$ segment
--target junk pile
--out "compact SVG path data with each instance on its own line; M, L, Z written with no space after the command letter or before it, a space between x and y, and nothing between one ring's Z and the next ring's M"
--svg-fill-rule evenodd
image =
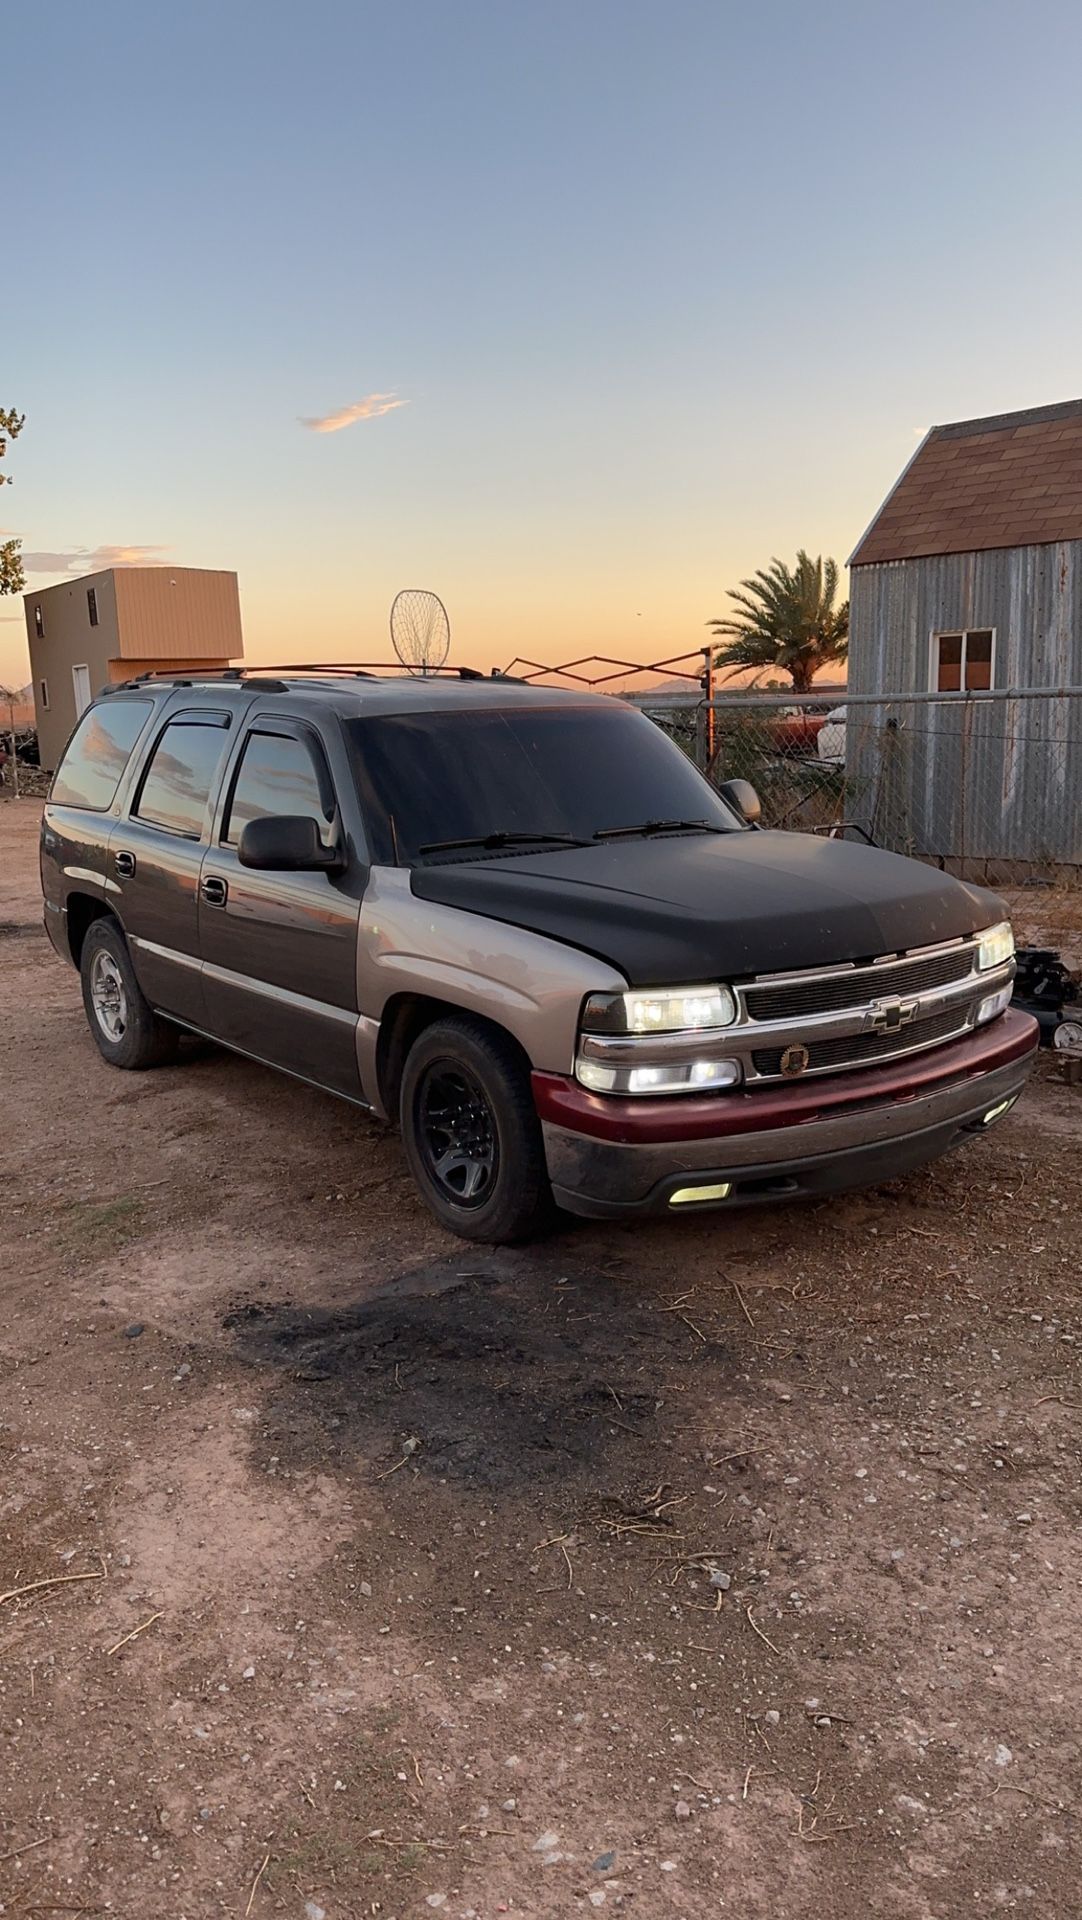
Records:
M1082 997L1078 977L1068 972L1057 950L1023 947L1018 950L1013 1003L1034 1016L1039 1023L1041 1042L1066 1058L1076 1059L1082 1065Z

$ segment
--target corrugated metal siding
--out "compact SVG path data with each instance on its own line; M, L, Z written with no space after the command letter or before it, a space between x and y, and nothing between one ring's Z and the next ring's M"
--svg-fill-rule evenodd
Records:
M243 657L237 575L231 572L167 567L117 569L114 575L117 600L120 657L168 661Z
M947 858L1082 863L1082 700L1050 697L1046 699L960 702L868 711L847 730L847 760L858 817L884 842ZM1082 686L1082 543L1072 542L856 567L852 573L849 684L854 693L916 692L928 688L930 635L938 631L990 627L996 631L995 681L998 688Z

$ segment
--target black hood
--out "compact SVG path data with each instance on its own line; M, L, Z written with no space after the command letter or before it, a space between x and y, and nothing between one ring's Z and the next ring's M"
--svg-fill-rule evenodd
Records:
M804 834L764 831L660 837L415 868L411 888L419 897L524 928L596 955L619 969L634 987L691 983L869 959L966 936L1007 916L999 898L924 864L859 844Z

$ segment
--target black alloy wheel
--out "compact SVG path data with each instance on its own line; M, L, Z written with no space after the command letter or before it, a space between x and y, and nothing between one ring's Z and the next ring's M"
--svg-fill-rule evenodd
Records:
M449 1012L421 1031L406 1056L399 1095L399 1113L404 1151L419 1192L440 1224L463 1238L496 1246L529 1239L545 1228L553 1212L541 1126L533 1099L528 1058L508 1033L478 1016Z
M434 1060L422 1073L416 1092L417 1134L419 1148L430 1178L450 1204L467 1209L479 1208L490 1199L498 1175L500 1155L495 1118L479 1080L460 1062L447 1058Z

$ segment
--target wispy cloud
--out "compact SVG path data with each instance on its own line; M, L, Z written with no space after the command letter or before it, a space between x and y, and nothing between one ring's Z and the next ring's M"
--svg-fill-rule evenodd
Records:
M310 431L323 434L337 432L359 421L378 418L409 403L393 393L383 394L372 394L335 412L320 417L301 417L300 424Z
M101 545L94 549L80 548L68 550L23 552L22 559L27 573L87 573L125 567L167 565L169 549L161 545Z

